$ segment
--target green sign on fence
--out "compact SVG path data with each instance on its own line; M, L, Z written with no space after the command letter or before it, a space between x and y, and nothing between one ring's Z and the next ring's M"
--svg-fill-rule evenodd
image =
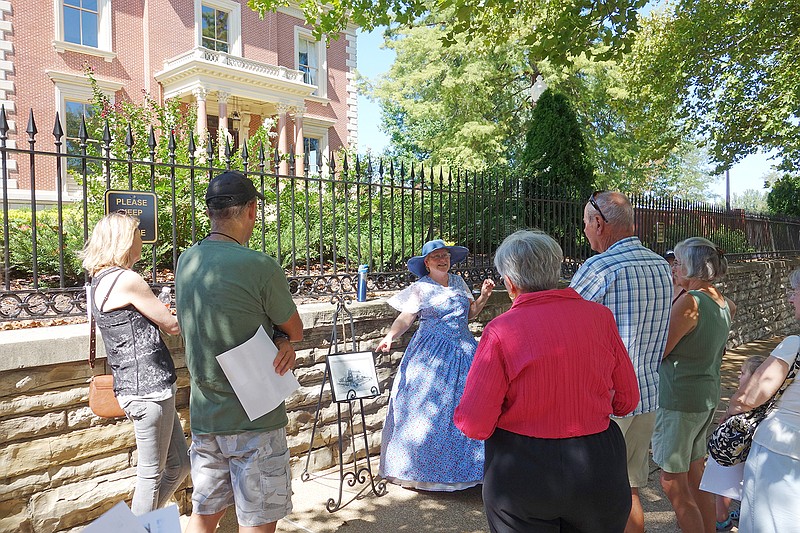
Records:
M139 228L142 236L142 242L146 244L154 244L157 240L157 197L155 193L139 191L120 191L108 190L105 194L105 210L106 214L113 212L122 211L139 218L140 222Z

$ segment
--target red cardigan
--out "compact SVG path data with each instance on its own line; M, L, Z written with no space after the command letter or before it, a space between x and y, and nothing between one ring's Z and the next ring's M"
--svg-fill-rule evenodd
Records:
M454 423L467 437L484 440L491 436L496 427L530 437L557 439L595 434L608 429L610 415L623 416L634 410L639 400L637 380L611 311L603 305L584 300L571 288L521 294L514 301L510 310L491 321L485 328L468 375L464 393L454 415Z

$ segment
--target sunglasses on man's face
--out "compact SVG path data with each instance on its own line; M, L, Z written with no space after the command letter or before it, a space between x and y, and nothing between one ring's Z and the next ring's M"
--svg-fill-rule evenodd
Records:
M608 223L608 219L606 217L603 213L596 201L595 196L603 191L596 191L592 193L589 199L590 204L598 213L604 222Z

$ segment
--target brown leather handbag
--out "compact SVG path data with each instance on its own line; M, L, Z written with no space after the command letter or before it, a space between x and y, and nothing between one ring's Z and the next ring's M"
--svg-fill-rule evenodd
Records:
M114 394L113 385L113 376L109 374L94 375L91 379L89 387L89 407L95 415L105 418L118 418L126 416Z
M118 418L126 416L119 403L114 393L113 386L113 376L110 374L102 374L92 376L89 387L89 407L95 415L105 418ZM93 316L90 317L90 341L89 366L93 369L95 365L96 349L96 324ZM87 301L87 305L91 305L91 301Z

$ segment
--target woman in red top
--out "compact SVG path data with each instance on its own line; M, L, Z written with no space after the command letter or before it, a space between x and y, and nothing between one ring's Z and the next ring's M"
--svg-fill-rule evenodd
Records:
M639 395L635 374L610 310L599 304L584 300L572 289L556 290L563 254L557 242L539 231L519 231L507 237L497 251L494 262L513 302L510 310L490 322L483 332L454 420L457 427L469 438L485 440L485 457L483 499L491 532L623 532L631 505L626 464L626 447L618 426L610 423L609 415L624 416L636 407Z

